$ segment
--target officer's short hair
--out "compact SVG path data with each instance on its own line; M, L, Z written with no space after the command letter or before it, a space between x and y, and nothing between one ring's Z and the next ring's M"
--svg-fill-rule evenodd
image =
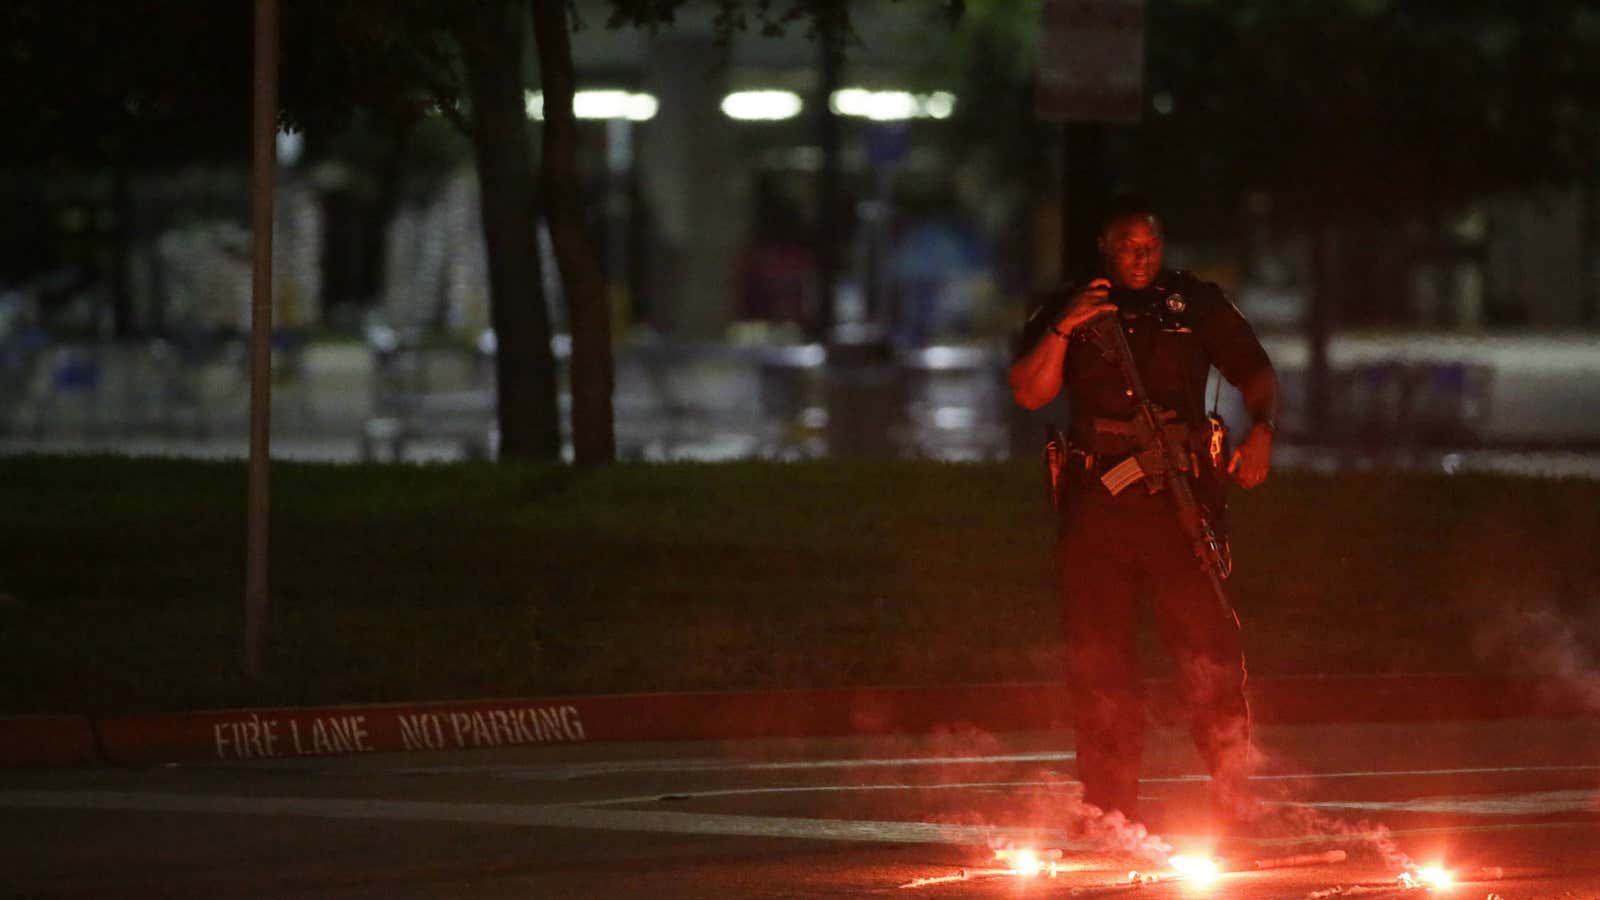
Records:
M1114 223L1130 218L1150 218L1156 223L1158 231L1164 232L1164 225L1154 204L1143 196L1131 194L1121 194L1112 198L1107 204L1101 218L1099 232L1103 236Z

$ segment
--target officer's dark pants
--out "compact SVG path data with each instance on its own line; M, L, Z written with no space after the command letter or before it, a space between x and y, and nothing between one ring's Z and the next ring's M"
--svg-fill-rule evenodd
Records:
M1158 632L1174 661L1180 697L1192 715L1192 735L1212 775L1213 800L1225 816L1230 805L1244 802L1250 759L1250 722L1244 693L1245 671L1238 620L1222 609L1179 526L1167 493L1149 494L1141 482L1114 496L1092 483L1070 488L1057 552L1063 593L1067 672L1072 692L1079 772L1088 803L1135 818L1144 720L1136 641L1141 596L1151 596Z

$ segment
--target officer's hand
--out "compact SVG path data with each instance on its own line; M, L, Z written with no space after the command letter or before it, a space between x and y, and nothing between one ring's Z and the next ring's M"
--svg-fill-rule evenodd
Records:
M1112 284L1106 279L1097 277L1069 300L1055 324L1056 330L1069 334L1074 330L1100 315L1109 312L1114 312L1116 307L1109 300L1109 291Z
M1244 440L1232 455L1228 467L1228 472L1238 484L1247 489L1253 488L1264 482L1269 472L1273 433L1269 428L1259 425L1254 425Z

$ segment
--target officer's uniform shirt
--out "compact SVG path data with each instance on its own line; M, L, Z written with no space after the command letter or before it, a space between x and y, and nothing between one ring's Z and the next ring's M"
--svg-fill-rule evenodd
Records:
M1147 391L1158 406L1178 412L1181 419L1195 426L1205 420L1204 395L1209 366L1214 365L1231 384L1240 385L1271 363L1250 325L1218 286L1181 271L1162 271L1148 289L1136 290L1114 288L1109 292ZM1095 345L1084 328L1073 334L1064 359L1063 381L1075 424L1087 422L1088 417L1127 420L1134 415L1133 403L1117 363ZM1022 346L1025 352L1039 339L1057 340L1048 330L1067 301L1080 289L1075 287L1037 309L1024 328Z

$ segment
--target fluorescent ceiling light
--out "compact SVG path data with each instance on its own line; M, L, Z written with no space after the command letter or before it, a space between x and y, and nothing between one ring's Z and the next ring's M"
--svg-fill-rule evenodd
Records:
M579 90L574 93L573 108L575 117L580 119L646 121L651 119L657 114L659 103L653 95L618 90ZM525 96L527 113L530 117L539 120L543 119L543 94L539 91L528 91Z
M944 119L952 116L955 105L956 98L954 94L946 91L938 91L919 96L919 103L928 116L935 119Z
M913 94L909 92L888 90L876 91L859 88L846 88L834 92L830 100L830 106L836 114L870 119L876 121L897 121L918 118L945 119L953 113L956 97L951 93L942 91L925 94Z
M747 121L777 121L797 117L803 108L803 103L798 93L782 90L752 90L731 93L725 96L721 104L722 113L733 119Z

